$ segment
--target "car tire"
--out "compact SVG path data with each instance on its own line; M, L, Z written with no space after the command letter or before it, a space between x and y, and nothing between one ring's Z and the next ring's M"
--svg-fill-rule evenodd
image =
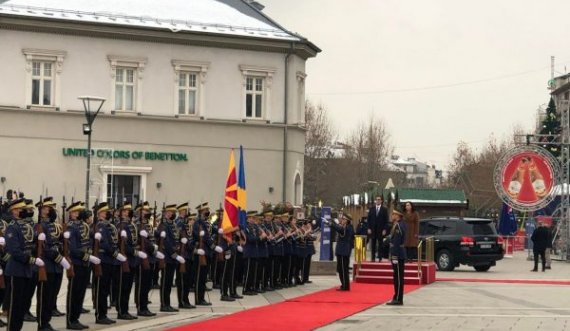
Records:
M437 253L436 262L439 271L453 271L455 267L454 261L452 256L449 250L445 249L442 249Z
M491 266L492 265L481 265L477 266L474 266L474 269L478 272L485 272L489 270Z

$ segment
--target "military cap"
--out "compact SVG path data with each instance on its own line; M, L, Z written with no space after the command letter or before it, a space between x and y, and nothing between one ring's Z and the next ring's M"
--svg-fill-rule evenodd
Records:
M36 203L35 205L37 208L48 207L54 207L55 209L56 204L53 200L53 197L46 197L41 201Z
M34 207L34 205L33 200L29 199L25 199L26 206L23 208L29 209L33 209Z
M188 202L184 202L186 203L183 203L177 206L177 209L179 212L183 210L187 210L189 209L189 205Z
M345 214L341 214L343 215L341 216L349 221L352 221L352 215L347 213L343 213Z
M177 211L176 204L169 204L171 205L166 205L165 207L165 211L170 211L175 212Z
M10 211L16 209L22 209L26 207L26 203L24 199L18 199L11 201L9 205L9 209Z
M253 217L257 216L258 212L256 211L248 211L246 215L248 216L246 217Z
M204 202L206 203L203 203L197 206L196 209L197 209L199 213L200 212L203 210L209 209L209 207L208 202Z
M135 211L137 212L140 211L140 210L142 207L144 211L150 211L151 209L149 204L148 201L144 201L142 205L140 204L137 206Z
M392 214L396 214L402 216L404 215L402 211L398 208L396 207L392 210Z
M111 210L107 202L100 202L95 208L95 210L97 214L101 212L106 212Z
M269 210L271 211L267 211L263 213L263 216L272 216L274 215L273 211Z
M190 218L188 219L194 219L198 216L197 215L196 213L190 213L188 217Z
M84 204L80 201L77 201L70 205L66 210L68 212L81 211L85 209L85 208Z
M125 202L125 203L117 207L119 208L116 209L121 210L132 210L132 204L128 202Z

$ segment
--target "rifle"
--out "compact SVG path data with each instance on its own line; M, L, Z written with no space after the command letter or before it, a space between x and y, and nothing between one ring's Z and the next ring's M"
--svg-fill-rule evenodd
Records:
M42 198L42 196L40 196L39 208L40 212L38 216L38 224L36 225L37 229L38 235L43 234L43 228L41 224L41 211L43 207ZM47 275L45 267L45 263L44 261L44 266L38 267L38 280L39 282L43 282L47 281ZM44 243L45 245L44 240L39 240L38 238L37 243L37 257L43 259Z
M70 267L67 271L67 276L69 279L74 277L74 271L73 264L69 255L69 239L65 238L65 234L64 236L63 246L63 250L64 258L69 262L70 266ZM63 232L64 234L67 232L67 228L68 224L65 218L66 209L67 205L66 206L65 196L63 196L62 210L62 214L61 219Z
M221 253L217 253L217 261L219 262L223 262L224 260L224 254L223 252ZM217 236L216 245L219 246L220 246L221 241L221 237L224 235L218 233ZM220 220L219 225L221 229L222 224L222 220Z
M96 233L97 227L98 218L96 214L96 207L98 204L98 200L96 200L92 210L93 212L93 233ZM100 240L94 239L93 257L94 256L98 258L99 258L100 242ZM99 265L93 265L93 272L95 277L98 278L102 276L102 268L101 264L97 264Z
M207 260L205 255L200 255L199 258L199 265L202 266L206 266L207 264ZM204 250L204 247L203 236L198 236L200 237L199 242L199 248L203 250ZM200 227L200 232L204 231L203 230L203 228L201 224Z
M126 250L126 242L128 238L123 238L123 237L119 235L120 237L120 252L123 256L127 257ZM130 271L128 260L127 258L127 260L121 263L121 269L123 273L129 273ZM121 228L122 231L126 231L126 229L125 225L122 225Z
M179 272L182 273L186 273L186 267L185 263L180 263L179 268ZM186 250L186 244L182 243L181 244L179 250L179 255L183 255L185 250ZM184 224L182 224L182 233L181 238L186 238L187 240L186 229L186 228Z
M144 229L144 223L143 216L144 218L143 210L144 202L140 202L140 211L139 215L140 219L140 226L141 230ZM139 235L139 241L140 247L142 251L145 251L146 245L146 238L141 235ZM150 269L150 265L147 256L147 258L141 260L142 267L145 271Z
M160 229L156 229L159 231L159 249L158 247L159 252L163 253L164 255L164 238L160 235L164 226L165 203L164 201L163 203L161 219ZM165 259L159 259L158 261L158 265L159 269L164 269L165 267ZM156 224L156 200L155 203L155 208L154 213L155 217L154 221Z

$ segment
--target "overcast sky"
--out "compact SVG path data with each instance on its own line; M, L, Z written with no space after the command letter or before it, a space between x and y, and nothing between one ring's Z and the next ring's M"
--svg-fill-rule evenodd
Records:
M368 119L372 113L386 121L398 155L436 164L440 168L446 167L459 141L465 141L477 149L493 134L499 138L507 136L516 124L528 130L535 126L537 108L549 100L547 85L550 75L550 55L556 56L556 75L564 74L570 67L570 1L497 0L469 1L447 0L352 0L259 0L265 7L264 12L289 29L305 36L324 51L308 61L306 91L308 99L326 106L341 137L345 137L359 121Z

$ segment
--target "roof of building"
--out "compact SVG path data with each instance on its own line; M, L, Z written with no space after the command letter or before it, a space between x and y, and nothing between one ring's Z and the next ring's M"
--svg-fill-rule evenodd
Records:
M247 1L239 0L100 0L0 0L0 15L98 24L102 24L142 28L168 30L174 33L181 32L188 32L227 35L288 41L307 41L304 37L287 30L260 11Z
M466 204L467 200L465 194L462 190L444 189L431 189L399 188L397 190L399 199L401 203L410 202L417 204Z

